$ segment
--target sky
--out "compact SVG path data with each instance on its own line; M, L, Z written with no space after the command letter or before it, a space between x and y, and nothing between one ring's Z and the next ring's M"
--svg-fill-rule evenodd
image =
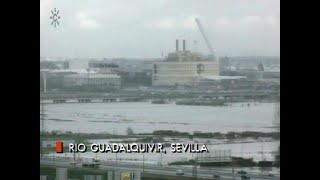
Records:
M186 40L187 50L210 54L207 46L195 22L195 18L199 18L212 45L216 56L280 56L280 0L40 0L40 56L55 57L85 57L100 58L104 57L111 58L117 57L134 58L159 58L175 50L175 39L181 40L180 47L182 47L182 39ZM59 14L59 25L53 26L50 17L55 7Z

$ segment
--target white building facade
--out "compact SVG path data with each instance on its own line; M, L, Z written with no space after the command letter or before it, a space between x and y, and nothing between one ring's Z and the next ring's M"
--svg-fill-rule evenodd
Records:
M200 79L201 81L202 76L219 76L219 66L218 59L209 57L206 57L199 53L186 50L186 42L187 41L183 40L183 49L179 51L179 42L180 41L176 40L176 51L169 53L165 60L161 62L156 63L153 65L152 84L154 86L191 86L196 84Z
M163 61L165 62L156 63L153 68L152 83L155 86L161 86L184 85L192 85L200 80L202 76L219 76L218 61L183 61L179 62L169 61Z
M121 86L121 77L115 74L77 74L73 75L68 75L64 77L64 85L67 87L75 86L92 85L100 85L117 87Z

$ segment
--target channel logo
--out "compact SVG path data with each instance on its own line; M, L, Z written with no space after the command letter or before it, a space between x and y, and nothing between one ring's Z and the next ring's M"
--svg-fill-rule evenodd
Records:
M56 144L56 153L63 153L63 142L61 141L57 141Z

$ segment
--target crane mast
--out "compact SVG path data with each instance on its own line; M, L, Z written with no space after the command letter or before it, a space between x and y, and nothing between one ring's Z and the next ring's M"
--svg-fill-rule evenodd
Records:
M195 18L195 20L202 35L211 54L215 59L214 52L214 51L210 42L204 31L204 29L199 19L197 18Z

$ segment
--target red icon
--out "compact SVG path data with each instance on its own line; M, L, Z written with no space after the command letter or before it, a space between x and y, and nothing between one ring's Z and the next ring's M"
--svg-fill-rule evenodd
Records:
M57 141L56 144L56 153L63 153L63 142L61 141Z

